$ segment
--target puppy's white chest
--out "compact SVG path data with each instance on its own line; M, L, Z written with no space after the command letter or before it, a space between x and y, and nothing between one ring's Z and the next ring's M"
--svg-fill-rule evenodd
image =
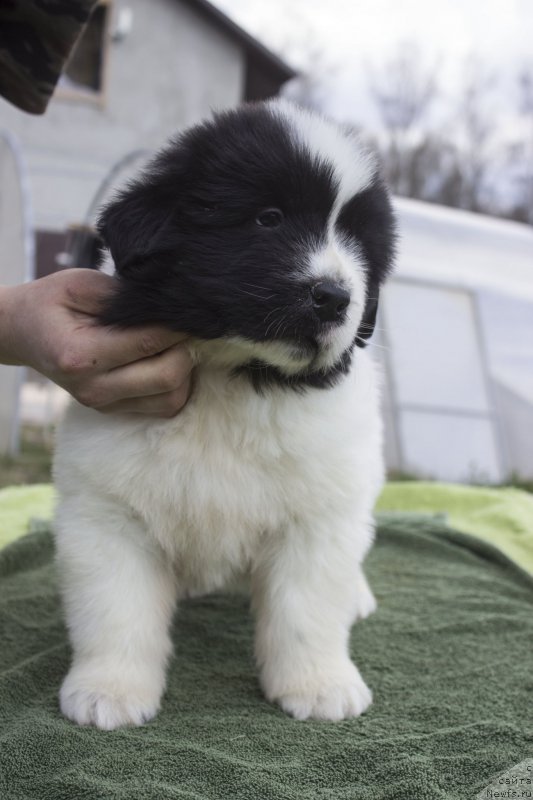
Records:
M111 498L142 522L148 536L155 539L176 565L183 586L192 591L218 588L251 566L265 538L285 530L293 520L309 520L352 503L358 488L355 478L360 460L371 483L373 471L378 481L382 471L375 455L379 451L376 406L370 413L350 375L335 389L299 395L291 391L277 391L265 396L258 395L244 379L231 379L226 372L199 371L193 395L184 410L171 421L135 420L130 417L106 417L77 405L71 406L60 435L56 464L56 479L60 492ZM353 414L358 402L367 413ZM373 380L369 382L371 396L374 392Z
M170 421L138 421L125 417L110 419L77 405L70 408L60 436L56 462L56 481L61 492L83 488L114 499L129 509L175 563L183 585L190 590L214 589L248 568L263 536L283 526L294 492L288 487L298 473L287 451L288 442L283 442L286 416L276 404L259 397L242 381L230 380L226 374L199 373L192 399L178 417Z
M281 453L276 454L273 442L267 439L263 448L257 435L249 438L246 423L241 416L240 431L222 411L211 408L204 417L201 411L202 398L198 396L177 427L168 426L168 431L156 428L148 433L149 446L150 478L132 486L129 502L143 519L150 533L175 560L179 571L188 584L206 583L211 586L222 584L236 572L240 572L248 567L263 536L280 527L287 512L281 491L285 459Z

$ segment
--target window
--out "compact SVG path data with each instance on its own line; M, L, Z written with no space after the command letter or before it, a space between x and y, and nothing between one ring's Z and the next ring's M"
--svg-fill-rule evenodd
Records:
M111 0L101 0L95 8L67 63L59 84L58 96L67 99L86 100L103 104L105 97L105 75L109 37L108 33L111 11Z

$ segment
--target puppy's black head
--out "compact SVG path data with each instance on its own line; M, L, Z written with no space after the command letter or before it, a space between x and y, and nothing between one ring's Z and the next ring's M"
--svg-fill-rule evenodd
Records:
M156 322L205 340L222 339L235 347L236 365L260 366L286 377L325 374L347 363L347 356L356 342L363 344L373 329L379 287L391 266L394 241L394 223L388 196L376 173L375 163L357 141L324 120L279 101L242 107L188 130L161 152L136 181L103 211L98 229L114 260L119 280L116 294L104 314L104 322L126 326Z

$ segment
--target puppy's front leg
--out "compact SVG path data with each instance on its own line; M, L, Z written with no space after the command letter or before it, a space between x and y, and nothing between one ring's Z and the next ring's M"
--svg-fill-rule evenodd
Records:
M350 660L348 650L350 629L355 617L363 615L360 595L363 581L365 590L369 591L359 565L371 535L369 524L358 530L346 520L331 520L291 525L289 530L267 542L252 576L253 605L256 616L256 653L262 687L268 699L279 703L284 710L298 719L339 720L360 715L371 704L372 696L355 665Z
M176 599L176 580L163 555L148 539L142 525L120 506L102 499L84 496L64 499L59 506L56 521L58 567L62 581L67 621L73 652L73 663L60 691L60 706L64 715L80 725L94 725L103 729L112 729L126 725L139 725L156 715L164 687L166 663L171 650L168 629Z

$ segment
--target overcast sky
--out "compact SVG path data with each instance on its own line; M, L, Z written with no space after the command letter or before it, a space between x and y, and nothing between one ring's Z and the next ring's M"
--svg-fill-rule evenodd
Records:
M303 65L311 47L323 52L325 63L342 65L335 73L332 88L332 103L343 110L369 104L365 92L368 65L379 66L399 43L407 41L417 43L427 63L440 62L440 78L444 96L451 96L459 90L464 69L464 58L470 54L477 54L499 75L501 110L512 101L511 76L528 63L533 66L533 0L377 0L268 0L214 0L220 8L248 31L298 67Z
M385 52L397 42L405 39L418 41L430 51L438 51L455 60L472 51L488 56L496 63L506 63L520 58L533 59L533 0L428 0L268 0L215 0L217 5L240 24L272 46L278 46L292 37L296 41L300 35L297 25L303 23L315 33L317 41L334 56L352 59L356 54L377 55Z

